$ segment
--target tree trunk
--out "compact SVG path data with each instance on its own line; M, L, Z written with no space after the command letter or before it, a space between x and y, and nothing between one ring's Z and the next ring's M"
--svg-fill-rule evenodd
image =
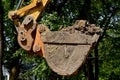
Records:
M2 72L2 62L3 50L4 46L3 48L3 12L2 1L0 0L0 80L2 80L3 75Z
M78 18L79 19L80 19L88 20L87 16L88 17L91 6L91 0L84 0L84 4L82 8L82 11L81 9L79 13L83 13L79 15Z
M88 73L87 76L88 74L87 80L94 80L94 79L93 66L92 59L88 59L87 64L87 69ZM90 57L92 57L91 53L89 56Z

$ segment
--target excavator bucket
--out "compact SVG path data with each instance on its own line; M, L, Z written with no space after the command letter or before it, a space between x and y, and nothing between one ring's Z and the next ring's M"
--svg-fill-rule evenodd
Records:
M53 31L55 32L50 31L45 33L46 34L42 33L41 36L41 38L44 43L45 53L45 58L50 68L55 72L60 75L62 75L66 76L71 75L81 67L84 63L90 52L93 49L99 38L101 30L98 26L97 28L94 24L89 24L87 21L83 20L77 20L75 24L72 26L65 28L60 31Z

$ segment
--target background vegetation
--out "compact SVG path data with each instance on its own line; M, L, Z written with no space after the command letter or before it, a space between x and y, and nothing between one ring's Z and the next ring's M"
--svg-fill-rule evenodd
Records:
M90 21L88 22L93 23L95 24L103 29L102 36L101 36L99 44L97 45L99 58L98 57L99 63L98 62L99 68L99 80L120 80L120 47L119 49L120 41L120 0L51 0L51 1L44 13L41 15L41 19L38 20L38 22L47 25L50 29L51 30L57 30L61 26L67 27L68 25L72 25L75 21L76 20L84 19ZM17 35L12 21L8 19L8 12L11 10L15 10L15 8L18 2L18 0L2 0L2 2L0 6L3 6L3 16L3 24L4 32L3 30L4 36L4 52L3 61L5 66L9 71L11 76L11 80L30 80L30 76L34 76L37 80L85 80L84 70L83 69L79 71L79 73L75 76L68 77L64 77L60 76L53 72L49 68L44 59L38 56L37 55L33 56L28 55L25 51L21 49L17 43L16 36ZM23 5L29 4L29 0L24 0L24 4ZM16 75L13 75L12 72L13 69L16 69Z

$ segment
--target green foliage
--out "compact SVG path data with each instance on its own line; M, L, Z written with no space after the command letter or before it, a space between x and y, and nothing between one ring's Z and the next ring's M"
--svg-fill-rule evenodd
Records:
M41 22L41 23L46 25L50 27L48 28L51 30L58 30L59 26L59 24L57 24L59 21L59 17L56 17L59 15L55 12L51 13L53 14L47 14L47 13L42 17Z
M119 52L120 53L119 47L120 41L119 43L118 39L113 37L114 38L110 37L106 39L101 40L103 41L100 46L100 50L101 49L99 53L101 54L99 54L100 56L100 64L101 62L100 68L100 72L101 78L104 78L106 80L117 80L115 79L119 80L120 78L120 77L116 77L119 75L120 69L119 70L120 64L119 66L120 62L119 60L120 56ZM114 79L111 78L114 77Z

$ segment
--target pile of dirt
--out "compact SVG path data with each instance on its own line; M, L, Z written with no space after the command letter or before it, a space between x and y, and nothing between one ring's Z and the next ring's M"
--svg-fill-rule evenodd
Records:
M67 31L71 33L77 32L81 32L81 34L91 35L98 34L98 36L101 32L103 30L99 27L98 27L94 24L90 24L88 21L84 20L77 20L72 26L68 27L62 29L61 31Z

